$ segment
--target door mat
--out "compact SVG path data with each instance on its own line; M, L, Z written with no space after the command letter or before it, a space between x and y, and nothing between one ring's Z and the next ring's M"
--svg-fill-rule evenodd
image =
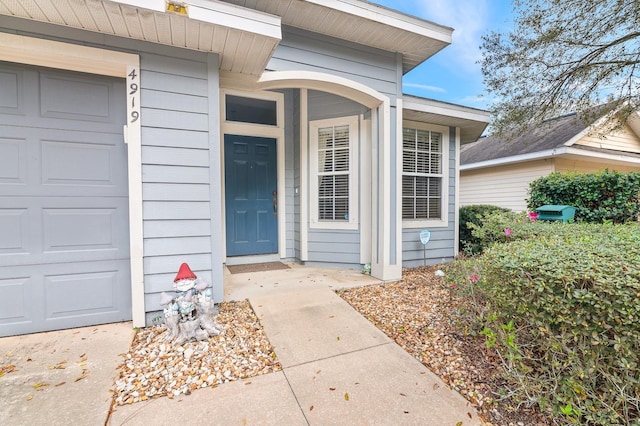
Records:
M235 265L227 265L228 270L233 274L260 272L286 269L290 269L290 267L282 262L277 261L275 262L257 263L253 264Z

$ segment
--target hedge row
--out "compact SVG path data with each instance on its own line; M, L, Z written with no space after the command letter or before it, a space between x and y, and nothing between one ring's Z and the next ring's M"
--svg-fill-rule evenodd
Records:
M547 176L539 178L530 184L530 197L527 201L529 209L533 210L538 207L549 204L556 205L569 205L578 208L575 215L575 220L593 223L603 223L607 222L620 223L636 220L640 212L640 172L621 173L621 172L607 170L596 173L579 173L575 172L565 173L554 172Z

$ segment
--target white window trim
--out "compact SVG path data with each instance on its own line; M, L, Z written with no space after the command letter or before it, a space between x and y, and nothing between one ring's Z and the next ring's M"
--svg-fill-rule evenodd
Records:
M441 204L441 219L436 219L414 220L402 219L402 225L403 229L418 228L441 228L449 226L448 214L449 212L449 178L450 180L449 153L450 147L449 128L445 126L434 125L411 121L403 121L403 128L409 128L437 132L442 134L442 155ZM404 174L402 168L400 170L401 178ZM403 143L400 139L400 145ZM402 197L402 191L399 196Z
M313 121L309 122L310 168L309 172L310 188L309 200L310 204L310 228L319 229L358 229L359 221L358 203L359 198L358 191L359 186L358 171L358 124L359 120L358 116L351 116L337 118ZM320 221L318 207L318 181L317 177L318 169L318 158L317 154L318 146L318 130L323 127L343 126L344 124L349 126L349 221Z

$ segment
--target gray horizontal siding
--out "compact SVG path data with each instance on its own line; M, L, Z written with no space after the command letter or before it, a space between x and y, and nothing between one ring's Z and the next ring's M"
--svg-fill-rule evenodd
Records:
M210 271L212 267L212 259L210 254L192 254L187 256L183 255L153 256L145 257L143 262L145 271L145 282L151 275L163 273L171 273L176 274L180 266L183 262L187 262L192 270L192 271L201 270L206 270ZM159 305L155 307L147 307L147 311L153 311L159 309Z
M426 258L429 265L451 260L454 256L453 249L453 225L448 228L435 228L431 229L431 238L429 242L426 246ZM423 250L423 246L420 242L419 234L420 228L416 229L403 229L403 241L402 245L403 257L403 267L414 267L423 265L425 254Z
M203 61L193 61L157 55L142 55L141 60L141 121L143 129L142 156L145 286L145 305L147 312L153 312L161 309L159 291L172 291L173 280L171 275L176 273L182 262L187 262L193 270L211 277L212 260L209 134L209 111L207 63Z
M209 201L210 197L210 186L207 184L192 184L188 183L184 184L168 183L143 183L143 196L145 200L150 201Z
M175 147L177 143L181 148L209 149L209 137L208 132L200 131L196 131L185 129L174 129L158 128L144 127L141 129L142 139L147 146L162 146Z
M388 52L306 31L288 27L283 27L283 38L266 69L279 71L304 70L334 74L366 85L395 98L398 92L398 75L396 71L396 61L394 52Z
M157 220L146 220L144 223L144 235L148 238L169 238L187 236L211 236L211 221L208 219L195 220L191 219L159 219Z
M308 235L308 258L309 262L321 262L335 264L339 264L356 265L360 264L360 237L358 231L319 230L315 229L310 229Z
M369 110L367 107L343 97L329 93L312 90L308 90L308 117L310 121L351 116L363 114Z

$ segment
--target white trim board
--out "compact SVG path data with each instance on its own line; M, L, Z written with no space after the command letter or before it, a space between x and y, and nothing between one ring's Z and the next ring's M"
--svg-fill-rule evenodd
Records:
M6 33L0 33L0 60L11 62L122 78L126 79L131 70L140 70L139 56L120 52ZM133 327L145 327L143 251L142 171L142 163L140 119L124 127L124 131L128 152L128 179L129 225L132 307ZM127 115L131 118L132 106L127 104Z
M465 164L460 166L461 171L473 170L490 167L506 165L536 160L551 158L563 155L576 155L591 158L595 158L636 164L640 164L640 157L630 156L622 154L613 154L587 150L571 147L561 147L555 149L495 159L474 163Z

